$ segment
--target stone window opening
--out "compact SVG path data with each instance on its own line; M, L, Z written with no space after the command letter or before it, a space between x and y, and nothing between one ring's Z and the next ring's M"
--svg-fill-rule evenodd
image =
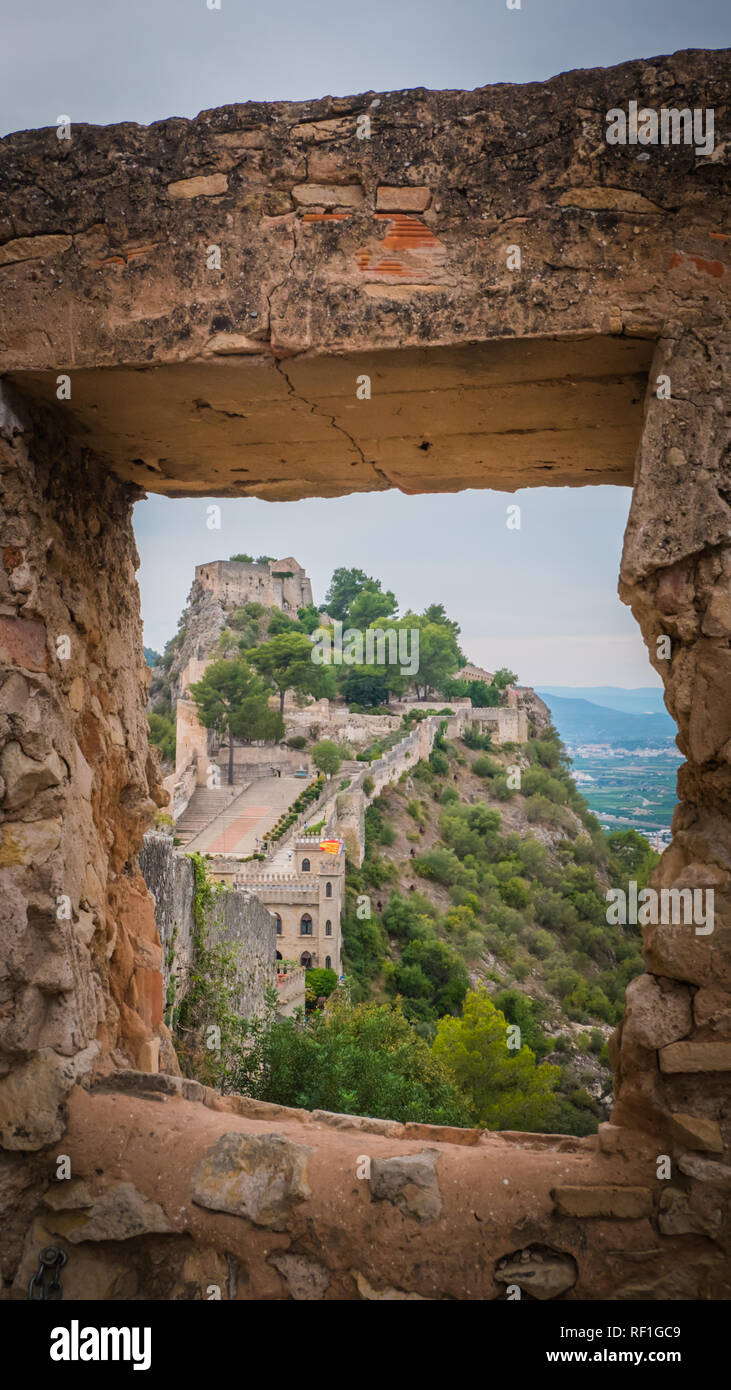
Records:
M309 858L303 858L302 863L302 872L307 873L311 872L311 866Z
M328 899L332 897L332 883L327 881L325 891L325 895Z
M274 914L276 926L276 935L281 936L283 931L282 922L281 916L277 913Z
M332 968L331 962L331 958L330 956L326 956L325 961L325 968L330 969Z
M619 404L608 407L609 417L603 416L603 427L596 430L596 440L609 442L605 455L600 449L591 468L583 456L587 453L584 443L572 443L572 433L561 419L566 407L559 404L552 429L564 426L560 462L534 462L529 453L515 463L507 453L501 470L501 439L511 431L491 435L489 467L482 463L483 444L476 442L473 458L464 446L453 479L464 486L489 486L493 474L499 482L512 479L525 488L546 480L558 486L576 482L632 484L634 469L634 492L622 566L622 595L641 622L648 646L654 651L657 635L667 631L666 615L673 615L683 581L690 596L677 623L678 635L673 637L673 662L659 660L671 710L676 711L687 761L674 839L674 854L687 856L697 873L716 873L715 843L723 828L724 807L718 789L722 758L721 727L714 710L724 691L716 629L724 630L716 613L720 600L710 597L710 580L698 571L701 564L721 562L719 541L723 517L717 488L701 494L700 475L718 474L722 457L711 390L704 383L712 368L715 374L721 355L721 340L712 322L705 328L709 307L695 287L701 271L686 275L688 312L701 314L701 325L688 333L663 330L666 322L674 323L675 306L672 294L666 291L667 276L656 276L637 241L636 261L647 270L647 292L635 297L625 292L621 246L611 266L612 292L620 309L611 311L611 337L591 337L591 325L599 322L600 296L608 290L603 268L596 267L596 286L584 279L585 296L577 292L576 306L553 317L549 308L539 319L531 305L516 308L515 335L509 343L490 339L480 342L481 333L497 333L489 314L484 327L480 304L475 304L475 323L469 327L478 345L448 349L456 355L474 353L478 367L498 357L507 370L521 353L531 356L530 400L535 401L536 355L557 355L563 375L579 374L582 388L572 393L589 417L599 393ZM629 987L627 1012L616 1041L615 1086L616 1095L613 1122L599 1138L604 1152L617 1166L616 1179L623 1183L622 1198L627 1198L626 1183L633 1180L617 1144L623 1138L622 1129L646 1129L656 1144L666 1145L670 1117L676 1128L687 1121L685 1090L691 1098L697 1094L701 1111L722 1114L723 1098L719 1076L701 1049L729 1049L724 1042L704 1040L707 1023L710 1002L697 998L717 988L715 959L711 957L710 943L690 934L679 945L676 932L652 930L646 933L646 973ZM115 540L121 556L125 541L124 497L112 491L117 483L98 472L99 506L115 519ZM29 394L33 400L33 373L27 367L46 371L43 357L36 365L35 354L25 355L21 339L16 350L12 337L8 348L3 347L7 369L29 380ZM430 358L448 351L439 345L440 327L425 321L418 349L423 372L431 371ZM682 416L670 414L680 408L658 396L654 388L660 372L672 371L673 399L682 401ZM636 419L634 395L640 412L644 411L640 449L635 460L635 443L625 422L617 426L617 418L623 413ZM124 567L120 565L117 574L108 571L111 594L121 610L129 598L122 581ZM94 600L93 573L105 570L104 538L109 529L106 520L101 529L97 561L90 565L89 600ZM615 1200L607 1188L584 1189L582 1196L595 1196L596 1213L607 1219L607 1203ZM704 604L708 609L707 626L714 635L709 641L688 630L694 605L700 625ZM75 582L72 565L60 546L54 551L54 565L64 581ZM171 385L187 374L155 364L155 342L151 342L151 371L159 372ZM653 880L657 886L674 881L672 856L666 855ZM669 435L664 416L680 421L682 435L678 440L683 450L667 447ZM666 512L697 520L697 530L688 535L685 528L662 521ZM649 378L652 386L643 405L643 392L636 389L632 379L648 369L654 352ZM327 350L327 337L318 336L318 320L315 314L312 332L312 357ZM611 1273L602 1275L603 1287L614 1292L626 1277L612 1265ZM22 483L25 487L26 447L21 437L8 446L20 458ZM688 1216L683 1204L688 1182L673 1197L687 1231ZM647 1033L648 1006L641 1007L643 990L653 999L653 1035ZM106 360L89 339L85 349L90 366ZM20 277L11 287L19 312L23 309L24 282ZM29 299L24 337L33 342L34 312ZM677 1211L661 1214L666 1225L660 1231L677 1229ZM102 833L94 826L88 832L90 841L104 853ZM714 714L705 717L704 691L713 690ZM347 477L333 470L332 489L347 488ZM144 392L145 380L133 371L135 400ZM537 321L542 330L556 330L556 340L535 337ZM586 1182L585 1168L591 1163L588 1153L581 1153L580 1181ZM107 439L109 450L103 457L115 461L113 427ZM83 317L86 299L76 292L66 303L77 303ZM686 195L685 175L678 175L679 206ZM297 482L300 496L316 485L307 478ZM125 363L118 375L121 407L125 388ZM90 372L90 389L105 369L102 364ZM55 525L55 516L50 502L42 524ZM131 638L127 643L130 666L134 665L136 647ZM615 447L607 429L612 429L627 442ZM53 1130L44 1129L40 1136L44 1143L55 1142ZM574 1161L568 1150L561 1156L568 1172ZM366 329L359 338L354 332L354 347L361 347L368 334ZM63 703L64 715L72 735L74 720ZM691 1168L716 1161L691 1157ZM131 745L125 755L130 766L138 750ZM566 362L575 350L582 355L578 365ZM32 485L35 463L32 457L26 467ZM410 475L409 486L418 491L420 477ZM519 404L509 422L522 423ZM141 1055L127 1039L132 1062ZM47 447L41 435L34 439L34 449ZM140 140L154 139L154 128L146 129ZM109 797L112 801L120 789L110 781ZM560 1198L570 1204L572 1188L567 1188ZM105 502L108 488L118 514ZM661 1258L652 1270L652 1278L657 1282ZM312 957L304 951L300 962L307 967ZM228 452L239 462L239 451L231 444ZM647 1198L648 1210L657 1192L654 1188ZM550 380L552 373L542 369L541 380ZM549 246L553 235L550 226L545 230ZM298 271L296 261L291 273L294 285ZM425 475L427 485L433 486L433 473ZM669 1256L676 1263L677 1251L675 1244ZM692 705L684 700L686 689L693 698ZM61 300L70 295L68 279ZM664 985L669 978L674 983L671 992ZM623 384L614 397L614 382ZM703 469L693 466L702 456ZM612 382L612 390L606 391L603 383ZM106 747L102 747L99 762L106 756ZM155 483L155 479L143 475L143 481ZM540 1154L536 1150L535 1165L539 1167ZM576 271L577 281L582 282L582 272ZM584 364L590 365L592 374L584 371ZM626 403L627 396L632 397L630 410ZM83 413L83 404L73 407ZM44 573L38 582L48 582ZM448 387L439 388L447 397ZM403 349L402 360L411 349ZM146 1059L149 1045L143 1044ZM447 399L442 414L446 417ZM581 1286L583 1296L588 1285Z
M309 914L305 914L301 919L300 926L300 934L311 936L313 932L313 924L311 916Z
M325 936L332 936L332 923L330 919L327 919L325 925Z

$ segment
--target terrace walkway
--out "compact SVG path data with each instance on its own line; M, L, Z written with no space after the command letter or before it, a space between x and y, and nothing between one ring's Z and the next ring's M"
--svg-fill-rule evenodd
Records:
M256 851L258 843L275 824L284 810L288 808L309 782L292 776L260 778L227 803L221 811L187 842L185 851L249 855ZM195 801L204 789L200 789L194 794L186 814L196 812Z

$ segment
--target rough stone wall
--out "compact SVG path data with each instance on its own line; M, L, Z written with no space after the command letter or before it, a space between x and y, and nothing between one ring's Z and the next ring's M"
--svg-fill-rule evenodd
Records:
M64 1144L76 1176L71 1182L49 1182L32 1224L14 1239L11 1297L23 1298L43 1245L60 1244L70 1255L63 1274L64 1298L206 1300L213 1282L226 1300L504 1300L507 1284L519 1286L525 1299L629 1300L720 1299L731 1297L731 1277L718 1242L723 1194L711 1188L700 1206L671 1200L656 1176L656 1146L610 1124L590 1138L482 1132L292 1109L219 1093L179 1077L119 1073L91 1093L75 1090Z
M692 925L665 923L643 929L647 973L629 987L627 1018L619 1031L617 1113L619 1120L667 1130L675 1111L702 1116L719 1132L724 1146L731 1144L731 835L728 827L731 804L731 466L727 416L723 393L731 362L731 335L700 327L685 332L679 323L670 325L658 345L647 394L645 424L621 567L620 592L640 623L652 663L664 681L666 705L679 725L678 745L685 758L678 775L679 802L673 818L673 840L650 881L657 887L713 889L715 926L710 934L698 934ZM672 398L659 400L653 387L660 375L670 377ZM685 1187L702 1191L703 1174L695 1173Z
M485 708L475 708L463 718L463 726L471 721L491 732L497 745L509 742L524 743L528 741L528 715L525 709L505 707Z
M154 901L155 918L161 938L163 983L168 1007L179 1004L187 992L195 956L194 889L194 870L190 859L175 850L170 836L152 831L145 835L139 857L140 867L146 885ZM275 986L275 925L272 917L257 896L225 889L204 912L203 930L208 944L230 944L236 947L236 973L240 987L235 1006L245 1018L263 1014L265 990Z
M167 1007L182 1000L187 991L194 949L193 945L194 931L193 908L195 884L193 868L190 860L176 853L170 835L149 830L144 836L139 856L140 871L154 902L154 909L162 950L162 974L164 999Z
M137 869L136 856L142 834L163 795L148 742L144 708L146 682L135 571L138 561L130 524L131 490L100 469L92 454L69 445L60 420L38 412L8 425L0 444L3 514L0 577L0 876L0 998L0 1134L6 1149L35 1149L63 1131L57 1104L104 1054L137 1063L161 1022L160 948L150 902Z
M205 786L209 761L208 752L208 731L200 722L195 704L192 700L179 698L176 703L176 777L180 775L192 762L197 767L197 784Z
M728 104L727 51L693 52L562 74L545 83L499 84L469 92L420 90L355 96L294 103L246 103L143 126L74 126L70 142L58 141L55 129L18 132L0 142L5 211L0 227L0 258L7 288L0 369L58 370L64 361L83 367L262 353L341 352L586 330L621 332L611 320L618 311L632 331L652 334L687 298L722 290L719 198L723 180L723 128ZM715 108L718 146L713 156L698 159L692 145L653 147L649 161L637 161L637 147L606 144L606 112L631 100L648 107ZM518 235L528 273L517 283L505 251ZM207 270L205 249L219 244L225 264L220 272ZM218 430L224 423L205 400L197 416ZM389 250L401 261L401 275L378 271ZM358 116L371 119L371 139L358 139ZM353 468L350 486L363 486L368 463ZM384 228L402 244L384 246ZM150 311L138 301L143 283ZM130 175L120 170L120 148Z

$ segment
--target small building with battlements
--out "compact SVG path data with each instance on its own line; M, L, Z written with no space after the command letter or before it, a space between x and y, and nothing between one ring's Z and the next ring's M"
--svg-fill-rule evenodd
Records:
M342 972L341 947L341 924L345 887L345 856L343 848L336 854L321 849L322 837L303 834L295 837L287 851L291 856L287 866L274 870L255 861L243 862L231 856L215 856L206 864L211 879L255 894L276 920L276 959L293 961L306 968L332 968L339 976Z

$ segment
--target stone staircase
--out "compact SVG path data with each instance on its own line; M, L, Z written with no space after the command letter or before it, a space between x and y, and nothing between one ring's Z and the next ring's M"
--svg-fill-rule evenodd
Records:
M242 788L238 786L229 787L228 785L217 788L197 787L185 810L175 826L175 835L179 842L181 848L187 845L241 795Z

